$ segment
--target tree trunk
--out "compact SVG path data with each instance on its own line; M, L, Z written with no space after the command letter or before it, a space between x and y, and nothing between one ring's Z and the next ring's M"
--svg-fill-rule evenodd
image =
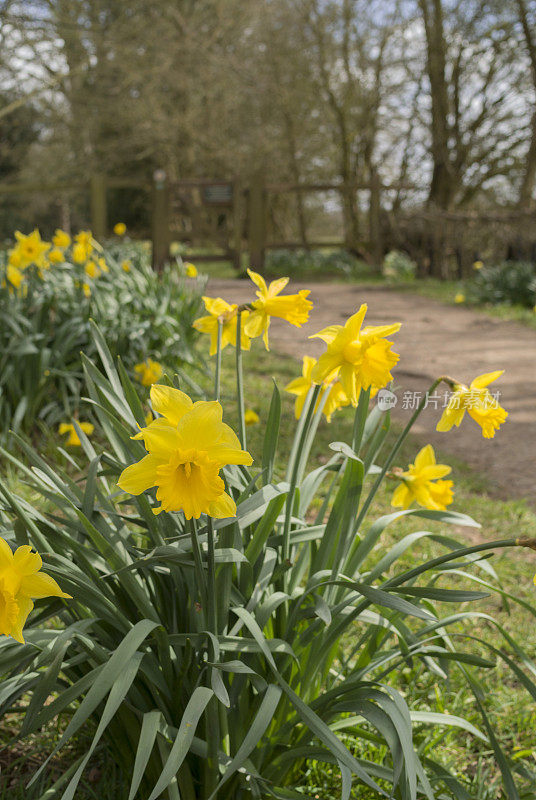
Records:
M520 188L518 201L520 206L526 207L530 205L536 180L536 108L532 114L531 125L531 137L528 150L525 159L524 171ZM531 26L528 19L527 10L525 4L525 0L517 0L518 11L520 20L531 65L531 71L535 97L536 100L536 44Z
M433 168L432 178L429 190L429 202L443 209L449 208L453 201L455 186L449 144L449 103L446 73L446 45L443 26L443 13L441 0L420 0L426 36L427 50L427 70L430 86L432 121L431 127Z

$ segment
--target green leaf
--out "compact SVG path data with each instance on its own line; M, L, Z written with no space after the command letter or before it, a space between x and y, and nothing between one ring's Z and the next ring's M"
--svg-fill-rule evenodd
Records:
M210 800L215 797L219 790L242 765L245 760L255 748L262 738L273 718L281 695L281 689L277 686L270 684L267 688L258 710L252 722L248 727L247 733L245 737L242 741L235 755L227 766L225 771L217 787L208 800Z
M133 770L128 800L134 800L149 760L159 728L162 717L161 711L144 712L142 724Z
M148 800L157 800L173 780L189 750L200 718L214 694L210 688L200 686L195 689L186 707L182 717L177 735L161 774Z
M262 456L262 460L263 480L264 484L269 484L272 479L274 465L277 448L279 433L281 413L281 400L278 388L274 380L274 384L268 416L266 422Z
M126 662L130 660L139 646L147 637L152 630L158 626L156 622L149 620L141 620L127 634L119 646L112 655L110 659L94 677L94 681L86 696L76 711L55 748L32 778L28 786L32 785L36 780L50 760L58 751L80 728L87 720L99 704L123 671Z

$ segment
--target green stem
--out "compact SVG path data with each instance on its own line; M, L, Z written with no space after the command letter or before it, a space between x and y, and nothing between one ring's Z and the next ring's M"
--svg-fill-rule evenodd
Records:
M216 603L216 585L215 562L214 530L212 517L207 517L207 538L208 548L207 553L208 575L207 602L207 620L210 631L216 635L218 632Z
M189 522L190 534L194 563L194 567L197 580L198 595L204 616L206 615L206 609L207 591L206 580L201 551L198 538L197 523L193 517Z
M205 777L206 791L206 797L211 796L215 789L219 780L218 757L220 738L219 704L215 696L210 702L206 710L206 729L208 752ZM208 576L207 599L207 619L209 631L217 637L218 631L216 600L215 549L214 544L214 530L212 518L207 517L207 539L208 547L207 554ZM212 660L215 661L216 652L212 652ZM214 668L210 668L211 676Z
M243 450L247 448L246 436L246 431L244 413L244 402L243 381L242 360L241 337L241 311L238 309L237 316L236 339L236 370L237 392L239 431L239 436Z
M302 428L296 450L295 458L290 479L290 487L287 499L285 517L283 531L282 558L284 564L288 561L290 553L290 534L291 520L294 503L294 498L302 453L315 408L319 393L322 387L316 384L310 398L305 417L305 421Z
M352 448L356 454L358 454L361 444L365 427L370 397L370 386L367 390L361 389L355 414L352 441Z
M218 318L217 345L215 372L215 388L214 393L216 402L220 400L221 369L222 343L222 338L223 322L221 318Z

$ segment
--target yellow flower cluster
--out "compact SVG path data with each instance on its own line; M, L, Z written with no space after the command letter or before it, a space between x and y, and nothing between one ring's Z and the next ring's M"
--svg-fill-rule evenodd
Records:
M0 538L0 634L10 636L18 642L24 643L23 630L26 620L34 605L33 600L50 596L71 599L70 595L62 591L56 581L50 576L40 571L42 566L42 558L28 545L19 546L14 554L5 539Z
M218 471L226 464L250 464L251 457L241 446L234 433L221 421L222 409L217 401L193 403L183 392L155 384L163 370L158 363L150 359L136 366L142 384L151 386L152 407L161 416L153 420L133 438L143 439L148 455L138 463L125 468L118 485L130 494L138 494L155 485L161 506L154 512L182 510L188 519L206 513L220 518L235 514L234 502L226 493ZM301 376L292 381L284 388L295 397L295 418L302 416L306 400L315 385L320 387L316 401L329 422L335 410L350 405L357 407L362 390L373 396L393 380L392 370L400 358L388 337L398 332L401 326L399 322L376 326L363 326L368 306L364 304L342 325L332 325L311 336L325 341L326 351L316 360L308 355L303 357ZM249 270L248 274L258 288L257 299L240 307L219 298L202 297L207 314L193 322L196 329L210 336L210 355L237 343L238 322L240 313L240 345L242 350L250 350L251 339L262 336L266 347L271 317L279 317L298 327L307 322L312 303L307 299L309 292L304 290L292 295L279 295L289 280L285 277L267 285L261 276ZM388 476L401 481L392 498L392 506L406 509L414 502L429 510L445 510L453 501L453 481L443 479L452 472L450 466L437 463L433 447L426 444L405 471L396 468ZM445 381L455 390L437 426L439 432L460 425L466 411L480 425L484 437L491 438L508 415L486 388L503 373L499 371L476 377L469 387L444 376L436 382ZM244 424L249 425L259 422L258 414L249 408L244 414Z
M19 290L24 279L24 271L33 265L37 270L38 277L44 278L44 271L55 265L65 263L67 259L66 250L72 245L71 258L74 263L83 266L87 278L93 279L110 270L104 258L98 254L99 246L95 241L90 231L81 231L75 235L73 243L69 234L60 229L56 230L51 242L43 241L38 230L26 235L19 231L15 232L16 245L8 253L8 262L6 270L6 277L7 283L11 289ZM86 297L90 297L91 291L89 283L83 283L83 290Z

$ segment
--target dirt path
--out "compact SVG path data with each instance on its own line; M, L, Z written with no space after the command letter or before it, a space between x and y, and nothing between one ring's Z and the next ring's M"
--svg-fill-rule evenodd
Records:
M431 407L424 411L414 430L436 446L458 457L489 477L494 493L501 497L524 496L533 504L536 500L536 332L519 324L495 320L470 309L448 305L410 293L385 288L331 283L308 284L293 284L293 290L311 287L311 298L315 305L308 324L298 329L276 320L271 323L270 340L272 351L299 357L305 354L317 355L323 351L323 342L306 338L329 324L342 324L364 301L370 306L365 323L378 325L400 320L404 325L394 339L401 359L394 373L398 403L393 413L400 422L407 422L411 411L403 407L404 392L423 394L435 377L445 373L467 383L476 375L498 369L506 369L505 374L492 387L501 391L500 402L509 412L509 417L493 440L484 440L476 423L466 416L459 429L446 433L435 433L435 424L441 412L443 397L438 401L438 411ZM251 282L242 280L210 280L206 293L235 302L245 302L254 297Z

